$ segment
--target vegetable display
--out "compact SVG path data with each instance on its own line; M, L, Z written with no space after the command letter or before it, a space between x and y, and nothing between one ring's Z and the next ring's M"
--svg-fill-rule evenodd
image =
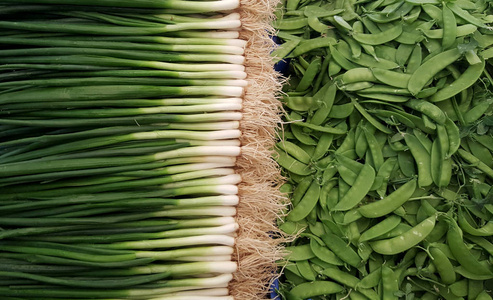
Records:
M284 232L296 235L296 239L287 246L285 259L280 263L282 274L278 291L280 298L289 300L310 299L491 299L493 287L493 201L493 136L492 125L493 81L492 77L493 9L490 2L481 0L437 1L433 0L373 1L308 1L286 0L279 7L274 25L280 46L272 53L275 61L285 60L287 81L281 99L286 111L275 158L282 167L288 182L280 188L289 197L292 205L279 225Z
M267 234L277 232L274 222L280 196L275 184L279 171L269 152L278 120L275 93L281 86L274 80L267 84L259 79L275 74L269 59L271 44L265 30L271 10L235 0L199 1L151 0L127 1L4 0L0 4L0 299L168 299L173 300L262 299L267 291L267 283L276 267L278 242ZM254 91L260 83L266 87L265 91ZM258 108L263 108L263 116L258 116Z

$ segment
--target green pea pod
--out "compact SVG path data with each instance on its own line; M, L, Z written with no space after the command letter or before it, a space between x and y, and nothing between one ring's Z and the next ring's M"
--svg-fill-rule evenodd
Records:
M448 258L439 248L435 247L430 247L429 252L431 254L431 258L438 272L443 283L448 284L453 284L456 280L456 275L454 269L454 267Z
M394 272L390 267L386 265L382 265L381 272L382 270L382 285L383 283L382 299L389 300L395 299L394 300L398 299L399 298L395 295L399 290L399 284L397 276L395 276Z
M481 28L490 29L490 27L488 26L483 22L479 19L475 17L455 3L451 2L447 2L446 5L454 14L460 18L461 18L469 23Z
M418 171L418 186L423 187L431 185L433 181L431 174L431 156L415 136L410 134L405 134L404 138L407 144L416 163Z
M447 157L450 157L459 149L461 141L460 140L460 134L459 129L455 123L449 118L447 116L447 119L444 125L448 137L449 143L449 147L447 153Z
M309 281L315 281L316 279L316 275L312 268L311 268L310 264L308 260L302 260L296 262L296 266L300 275L305 279Z
M355 181L354 184L333 209L333 211L344 211L349 210L357 205L366 195L369 191L375 179L375 169L368 164L365 164L362 169Z
M317 109L319 104L317 103L313 97L301 96L286 96L282 100L287 107L293 110L298 111L306 111L313 110Z
M400 44L397 49L396 54L396 61L402 68L406 64L409 59L414 48L412 45Z
M286 153L292 156L296 159L305 164L309 164L311 159L310 155L297 145L291 142L287 141L281 141L276 144L276 146L282 150L286 151Z
M379 81L390 86L396 87L399 88L407 88L409 80L410 80L411 76L410 74L402 73L397 72L383 69L375 68L373 68L372 71L375 78Z
M301 40L297 39L295 40L291 40L287 41L279 46L271 53L271 57L273 57L273 62L276 63L282 60L287 57L290 52L299 44Z
M393 26L389 29L376 34L354 33L353 38L357 41L363 44L372 45L380 45L391 41L398 37L402 32L402 25L398 24L397 26Z
M364 276L356 286L355 288L359 290L360 288L367 289L373 288L377 286L378 286L382 278L381 267L380 267L371 272L366 276Z
M315 257L315 255L311 250L310 245L306 244L305 245L295 246L291 246L285 247L285 250L287 254L286 259L290 261L298 261L310 259L314 257Z
M274 155L275 160L279 163L279 165L293 173L296 174L304 176L311 174L312 172L311 168L305 164L302 163L295 159L289 155L282 151L278 151L276 155Z
M301 220L307 216L315 207L318 202L320 194L320 186L317 181L314 180L299 203L291 210L287 217L288 221L296 222Z
M422 50L420 44L416 44L411 54L406 67L406 73L411 74L413 74L418 68L421 65L422 61Z
M389 134L393 133L392 132L391 130L379 122L364 109L355 99L351 98L351 102L355 105L354 106L361 115L372 125L376 128L384 133Z
M358 254L350 247L348 247L347 243L338 236L334 234L330 233L325 233L321 238L329 249L335 254L343 261L352 266L357 268L361 263L362 261Z
M376 139L375 135L364 129L363 130L364 134L367 141L369 150L372 157L374 169L378 171L383 164L384 163L384 159L382 149L381 149L379 144Z
M313 297L329 294L335 294L343 291L343 287L333 282L325 281L315 281L309 282L302 283L296 286L289 292L294 296L300 299L307 299Z
M396 157L389 157L383 164L378 171L377 174L376 178L381 178L382 182L376 186L375 183L372 187L371 190L376 190L378 195L383 198L386 194L388 184L390 177L396 166L398 161Z
M476 298L476 300L491 300L493 299L491 295L485 290L483 290Z
M440 53L434 56L419 66L410 78L407 89L414 95L420 92L427 83L440 71L457 60L462 55L458 49L452 49Z
M370 218L377 218L386 215L390 213L399 207L407 201L408 201L416 189L416 180L412 180L407 182L395 191L385 198L381 200L377 201L364 205L359 208L359 212L365 217Z
M431 174L434 182L438 187L447 186L450 181L451 173L451 166L450 159L446 160L443 154L440 143L437 138L433 142L432 149L430 157L431 169Z
M412 109L420 112L424 114L439 124L443 126L446 121L446 116L440 108L433 104L425 100L415 99L410 99L409 101L405 103L405 105Z
M447 220L449 223L449 229L447 233L447 241L451 251L455 258L464 269L468 271L476 274L481 275L493 276L493 273L485 266L478 261L464 243L459 226L453 219L449 218Z
M467 296L468 286L468 281L467 279L463 279L458 281L457 281L449 285L450 292L454 295L458 297L463 297Z
M299 92L307 90L310 86L319 72L321 67L322 62L320 57L317 57L311 61L303 76L295 90L295 91Z
M457 151L460 156L470 164L474 164L476 168L477 168L488 176L488 177L493 178L493 169L489 167L468 151L461 149Z
M351 115L354 110L354 105L351 102L347 103L338 105L334 105L328 116L329 118L334 119L345 119Z
M312 155L311 160L316 161L317 161L325 156L328 152L333 140L334 136L333 134L326 133L322 133L314 152Z
M432 231L435 225L436 220L436 216L433 216L426 219L409 230L398 236L388 239L375 241L370 243L371 246L375 252L386 255L394 255L405 251L415 246L425 239L428 234Z
M474 227L468 222L463 208L459 207L458 216L458 223L461 229L465 232L471 235L476 236L492 236L493 234L493 221L490 221L483 226L479 228Z
M274 22L273 26L277 29L282 30L290 30L302 28L308 24L307 21L308 21L306 18L302 17L291 17L293 18L288 18L280 19Z
M331 111L334 103L337 89L336 85L331 82L326 83L313 97L318 100L319 96L320 98L321 104L319 108L315 112L313 116L310 121L313 125L319 125L323 124L326 119Z
M359 242L369 241L387 233L393 229L398 226L401 221L400 217L396 215L391 215L386 218L372 227L363 232L360 237Z
M331 251L327 248L319 244L315 239L311 239L310 242L310 246L312 251L315 255L316 257L325 262L335 266L339 266L343 265L343 262Z
M485 61L481 61L481 63L477 64L471 65L461 74L459 78L452 83L447 85L429 98L429 101L433 102L437 102L445 100L450 98L458 94L472 85L479 79L484 70L485 66Z
M330 37L322 37L324 38L319 37L321 38L317 38L306 40L301 41L299 45L286 57L297 57L305 53L315 49L328 47L331 45L335 45L337 42L334 38ZM302 18L306 20L306 25L307 23L307 18Z
M470 124L476 121L483 116L486 111L490 108L493 103L493 99L487 99L483 101L482 101L477 105L467 111L464 115L464 120L465 124Z
M465 278L472 280L480 280L482 281L489 280L493 279L493 275L489 274L481 274L475 271L471 271L467 270L464 266L456 266L458 267L454 267L455 272Z
M339 76L335 79L338 84L341 85L358 82L376 82L377 79L375 78L371 69L367 68L361 68L355 68L347 71Z
M360 279L346 272L340 270L336 268L329 268L331 269L326 269L321 273L324 275L335 281L336 281L346 286L350 287L354 289L359 283ZM377 293L373 290L369 289L358 289L358 291L369 299L374 300L379 300L380 298Z
M293 205L297 205L301 200L310 186L314 179L310 176L306 176L299 182L293 192L293 194L291 198L291 201Z
M491 168L492 166L493 168L493 155L488 148L484 147L483 145L477 142L473 139L468 138L466 141L467 141L467 146L468 146L471 153L478 158L478 159Z
M485 238L484 238L477 236L465 235L465 236L467 239L475 244L480 247L491 255L493 255L493 244Z

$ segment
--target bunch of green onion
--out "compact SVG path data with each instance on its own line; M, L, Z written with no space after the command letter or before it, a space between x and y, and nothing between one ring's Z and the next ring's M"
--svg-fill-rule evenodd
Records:
M3 299L107 299L230 300L228 285L238 267L232 259L237 225L235 218L240 176L234 170L236 157L240 155L240 128L243 89L246 85L243 53L246 42L239 38L240 18L234 11L239 6L239 0L186 1L177 0L0 0L0 294Z

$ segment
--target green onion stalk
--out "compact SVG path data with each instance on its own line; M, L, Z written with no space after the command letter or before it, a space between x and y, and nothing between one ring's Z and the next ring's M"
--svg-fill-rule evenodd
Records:
M239 226L236 220L241 177L236 171L237 157L242 154L240 121L243 117L243 97L249 84L245 64L246 41L239 38L241 25L238 0L196 1L168 0L83 0L0 0L0 132L0 295L6 299L110 299L233 300L228 287L238 267L233 258Z

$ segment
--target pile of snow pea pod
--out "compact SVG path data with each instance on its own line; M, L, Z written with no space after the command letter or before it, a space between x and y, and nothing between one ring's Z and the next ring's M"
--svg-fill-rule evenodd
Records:
M281 187L292 202L278 226L288 234L297 234L297 238L286 246L287 254L281 265L279 297L286 300L321 299L492 299L493 290L493 4L487 0L460 0L450 1L428 0L286 0L281 3L274 26L281 45L273 52L274 61L287 61L286 80L282 97L285 110L284 123L274 157L283 169L287 182Z

